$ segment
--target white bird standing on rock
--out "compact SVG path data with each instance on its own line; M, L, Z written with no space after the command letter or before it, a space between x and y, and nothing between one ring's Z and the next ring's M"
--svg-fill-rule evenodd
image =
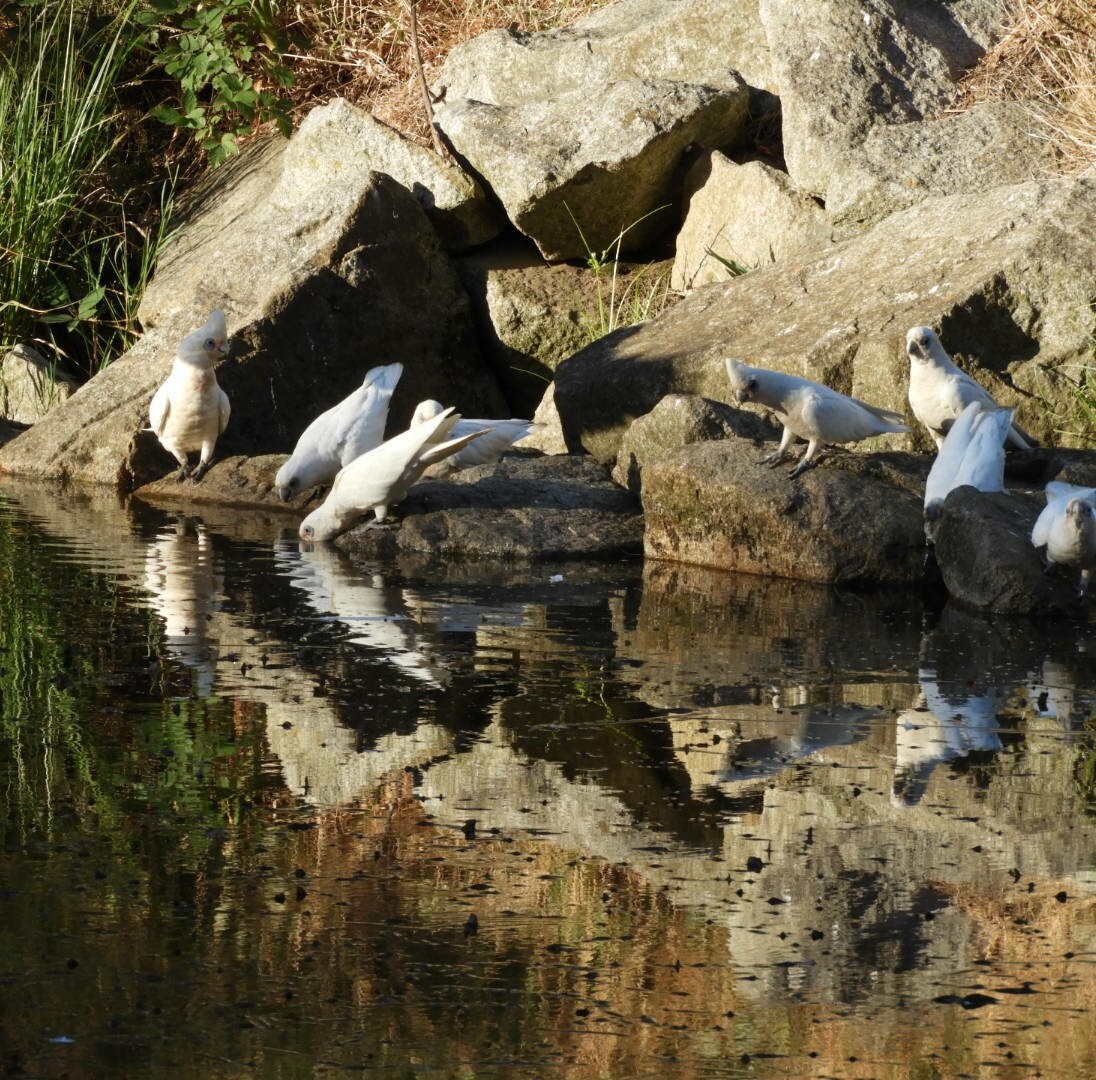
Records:
M927 540L932 541L943 503L949 492L961 486L968 485L985 492L1004 491L1004 446L1014 415L1014 409L987 408L980 402L972 401L963 410L951 426L932 465L926 483L924 502L925 531Z
M775 411L783 426L783 437L777 449L761 459L774 465L784 460L795 436L808 440L807 449L789 475L795 477L809 467L821 447L826 444L853 442L881 434L906 432L910 430L900 414L851 398L823 385L795 376L752 367L727 358L726 366L732 390L739 402L755 401Z
M515 443L541 429L543 425L522 419L462 419L452 429L451 434L455 437L460 437L474 431L482 431L482 436L429 470L431 476L441 476L477 465L495 462ZM434 418L443 412L443 406L437 400L423 400L416 408L411 420L412 427Z
M941 344L937 334L930 327L919 326L909 329L906 338L910 367L908 399L915 418L928 429L939 450L949 428L968 404L976 400L986 409L996 408L996 403L987 390L953 363ZM1036 441L1013 423L1008 433L1008 442L1020 449L1029 449Z
M202 477L211 463L216 440L226 427L230 414L230 402L215 378L214 362L228 353L226 322L223 312L215 309L204 326L184 337L178 348L169 376L155 393L149 407L150 427L164 448L175 457L180 467L177 477L180 481L190 475L196 482ZM201 451L198 466L192 470L188 461L188 452Z
M444 459L483 434L481 429L457 438L447 438L461 417L450 408L433 419L412 427L355 459L338 473L324 502L304 518L298 533L304 541L330 540L349 529L372 510L378 524L383 521L390 506L402 500L411 486L430 465Z
M1060 482L1051 482L1046 485L1047 504L1035 522L1031 536L1032 543L1037 549L1044 547L1048 567L1059 564L1078 569L1080 573L1079 597L1085 597L1092 569L1096 564L1096 488L1084 488Z
M281 498L287 502L308 488L329 485L339 470L361 455L379 446L383 440L390 400L403 371L403 365L399 362L370 369L359 387L340 402L314 419L302 433L290 457L280 468L275 479L275 485Z

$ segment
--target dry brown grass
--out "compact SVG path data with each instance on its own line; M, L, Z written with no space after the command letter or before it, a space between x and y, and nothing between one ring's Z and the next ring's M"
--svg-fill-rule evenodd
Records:
M1045 127L1065 173L1081 173L1096 162L1096 9L1089 0L1017 0L1005 35L964 81L964 104L1006 99L1029 103Z
M293 27L308 39L311 47L288 58L297 79L291 93L296 121L314 105L339 95L372 111L376 117L422 144L430 143L429 126L411 54L409 10L406 0L299 0L294 9ZM487 30L501 26L529 32L567 25L608 1L602 0L420 0L416 5L420 49L427 81L431 83L450 48Z

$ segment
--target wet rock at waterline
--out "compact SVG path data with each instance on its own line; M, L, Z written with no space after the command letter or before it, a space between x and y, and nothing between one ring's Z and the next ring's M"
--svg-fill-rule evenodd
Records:
M392 513L399 524L385 528L356 528L335 542L354 556L371 557L399 554L429 554L447 558L463 556L526 559L606 558L642 552L643 520L636 499L611 482L605 469L587 456L550 456L514 454L495 464L466 470L445 481L422 481Z
M1077 593L1078 575L1063 567L1044 572L1043 562L1030 540L1032 526L1045 503L1042 495L1028 496L1017 493L982 493L966 485L950 493L945 501L935 540L935 556L948 595L965 606L1003 614L1040 615L1080 609Z
M793 480L788 477L790 461L774 468L760 463L761 450L747 439L731 438L722 441L691 444L647 464L643 473L643 504L646 526L644 549L647 556L732 570L848 585L917 583L923 559L922 498L929 462L925 457L890 452L874 454L828 449L820 464Z

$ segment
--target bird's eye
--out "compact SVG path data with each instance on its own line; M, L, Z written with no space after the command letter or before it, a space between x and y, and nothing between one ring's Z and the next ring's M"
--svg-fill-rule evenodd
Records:
M751 378L747 384L747 390L751 392L755 392L758 388L758 380L755 378Z
M206 339L203 344L204 349L208 351L212 351L216 346L216 340L211 337Z
M305 525L300 528L300 534L303 538L312 539L315 534L315 528L310 525Z

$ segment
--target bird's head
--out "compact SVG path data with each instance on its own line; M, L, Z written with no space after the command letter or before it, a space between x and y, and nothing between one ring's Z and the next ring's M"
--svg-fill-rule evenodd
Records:
M1066 516L1079 531L1092 529L1096 523L1096 510L1085 498L1077 497L1070 500L1066 507Z
M939 341L936 334L931 328L923 326L915 326L908 331L906 337L906 350L911 361L929 362L932 358L935 348L939 347Z
M299 536L302 541L312 543L332 540L343 533L359 518L356 514L347 522L333 511L329 502L325 502L309 513L302 521L299 527Z
M444 409L440 402L432 399L428 399L419 403L412 416L410 426L414 427L433 419L442 413Z
M228 354L228 337L225 317L222 311L218 309L212 312L205 325L184 337L179 347L178 354L180 358L189 362L210 365Z
M295 467L293 457L290 457L279 469L275 477L274 484L280 498L284 501L291 501L301 491L301 480Z
M741 403L753 400L758 390L758 380L753 369L729 357L725 362L731 388L735 395L737 401Z

